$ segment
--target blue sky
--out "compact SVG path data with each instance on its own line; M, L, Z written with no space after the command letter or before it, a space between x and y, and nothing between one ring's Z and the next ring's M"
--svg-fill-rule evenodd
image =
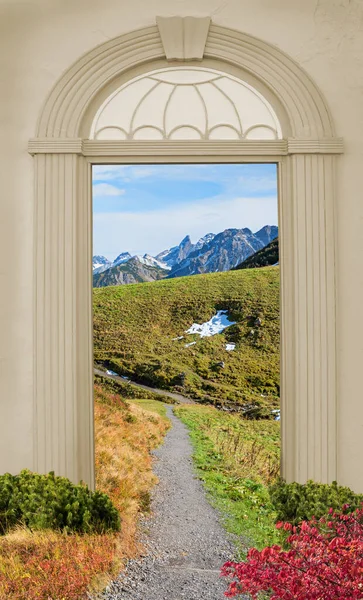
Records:
M165 249L178 244L188 233L194 242L207 233L217 233L227 228L239 228L248 227L254 232L266 224L277 225L277 186L276 165L264 164L231 164L201 165L101 165L93 167L93 212L94 216L93 235L93 254L101 254L112 260L122 252L129 251L132 255L146 253L155 255Z

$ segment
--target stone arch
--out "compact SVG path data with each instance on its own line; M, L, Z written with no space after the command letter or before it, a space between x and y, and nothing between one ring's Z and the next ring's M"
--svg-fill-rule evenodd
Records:
M168 59L164 27L153 26L123 35L96 48L82 57L62 76L49 95L41 112L35 138L29 141L29 152L34 155L36 174L35 199L35 246L34 449L34 469L42 472L53 470L75 481L82 479L92 486L94 481L92 384L93 374L92 356L91 185L91 164L97 162L249 162L278 162L279 168L281 252L282 360L282 473L289 480L305 481L309 478L328 482L336 478L335 289L334 194L337 155L342 152L342 141L336 138L330 112L319 89L300 66L278 49L251 36L213 24L206 28L204 40L196 40L203 49L198 64L218 64L219 69L232 70L247 81L253 80L262 93L274 103L283 124L284 139L278 140L109 141L86 139L89 121L101 99L121 77L128 79L158 64L181 64ZM179 18L177 26L188 22Z
M288 116L291 127L291 136L298 138L335 138L333 121L329 109L320 91L305 71L292 59L276 47L243 33L212 24L207 37L203 58L211 58L231 64L251 74L265 84L282 104ZM79 136L81 122L91 100L116 77L121 73L147 62L165 58L165 54L158 28L151 26L119 37L99 46L79 59L59 80L48 97L41 113L36 134L37 138L74 138Z

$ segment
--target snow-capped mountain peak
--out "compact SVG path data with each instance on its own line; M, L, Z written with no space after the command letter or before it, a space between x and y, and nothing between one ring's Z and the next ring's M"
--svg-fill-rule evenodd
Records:
M209 242L213 240L216 234L212 233L209 233L207 234L198 240L198 242L194 245L193 252L200 249L205 245L209 243Z
M129 252L122 252L112 263L102 256L93 256L93 274L98 274L110 269L110 277L102 276L98 285L107 285L123 283L133 283L137 281L149 281L165 277L178 277L188 275L225 271L235 268L250 256L265 247L278 236L278 227L266 225L254 234L249 228L230 228L216 234L209 233L199 239L197 243L193 244L189 235L185 236L179 245L163 251L154 257L148 254L132 256ZM112 279L112 272L117 269L116 275ZM166 271L171 271L167 275Z
M116 257L117 258L113 261L112 266L116 266L125 262L126 262L133 257L131 255L129 252L124 252L122 253Z
M147 254L145 254L142 256L138 255L134 258L136 258L143 264L147 266L158 267L165 270L169 270L172 268L162 261Z
M111 266L111 262L105 257L101 255L100 255L93 256L92 266L93 268L93 273L98 273L102 272L107 269Z

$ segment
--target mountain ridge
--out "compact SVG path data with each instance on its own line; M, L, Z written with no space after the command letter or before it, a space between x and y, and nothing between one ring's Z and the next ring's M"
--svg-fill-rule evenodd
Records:
M278 238L275 238L266 246L254 254L249 257L244 261L236 266L234 270L246 269L251 268L259 268L269 266L274 266L278 264L279 260L279 243Z
M132 256L127 252L120 253L113 263L101 255L93 256L94 280L94 287L100 287L111 285L120 285L148 281L152 281L163 278L174 278L189 275L226 271L235 268L250 256L262 249L278 236L278 226L266 225L254 233L248 228L229 228L216 234L208 233L193 244L189 235L185 236L179 245L163 251L154 257L148 254Z
M166 277L168 271L162 269L158 266L147 265L142 263L136 255L126 262L114 266L100 273L94 274L93 279L93 287L103 287L148 282L155 281Z
M237 229L231 228L219 233L199 250L191 252L188 257L175 266L168 277L175 277L213 272L227 271L235 267L249 256L253 254L264 247L266 240L269 244L272 236L276 237L278 230L276 226L269 226L267 225L254 234L249 228Z

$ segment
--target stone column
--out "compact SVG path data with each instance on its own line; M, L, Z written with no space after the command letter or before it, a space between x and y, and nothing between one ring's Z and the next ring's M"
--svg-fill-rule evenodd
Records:
M334 226L336 155L317 153L312 147L304 153L295 153L296 149L290 144L290 155L282 162L281 192L283 197L280 203L282 283L281 289L282 325L282 474L287 480L304 482L309 479L324 482L330 482L337 478L336 337L335 240Z
M77 482L82 479L93 488L94 482L94 450L92 386L92 259L91 169L85 158L73 148L56 148L54 153L37 154L34 158L36 163L35 218L35 293L34 368L35 378L34 401L34 424L35 470L43 473L52 470Z

